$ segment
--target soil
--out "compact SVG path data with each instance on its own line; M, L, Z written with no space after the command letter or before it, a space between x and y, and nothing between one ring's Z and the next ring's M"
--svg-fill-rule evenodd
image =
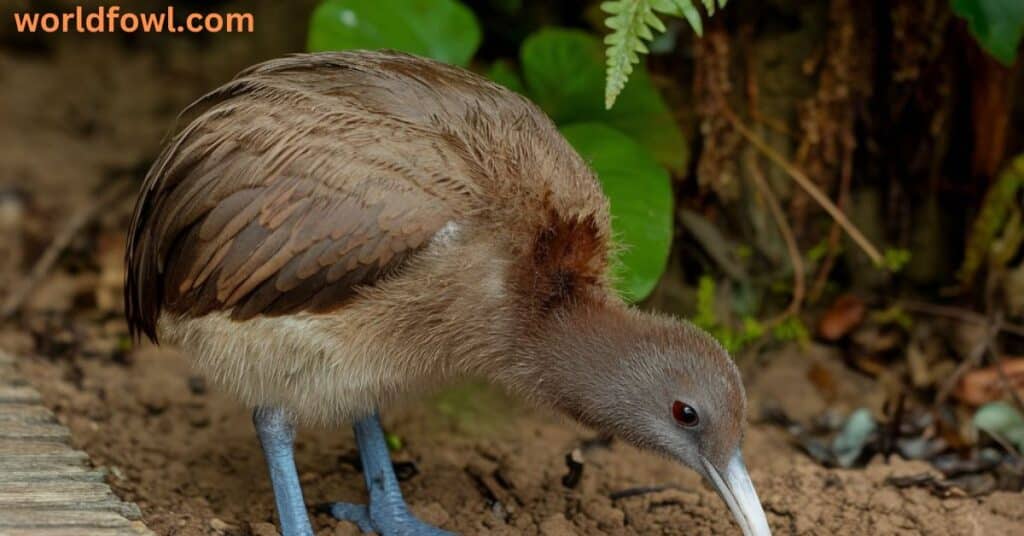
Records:
M394 455L397 462L414 462L415 474L402 483L412 509L427 521L464 534L723 534L737 531L720 499L690 471L617 442L601 447L593 433L546 412L524 407L485 386L468 383L386 413L385 426L404 443ZM77 445L109 471L111 485L124 499L138 502L148 526L161 535L273 534L274 506L264 466L247 410L193 376L187 358L175 350L144 346L133 352L127 365L100 358L52 359L37 357L22 361L21 368L42 391L45 399L71 429ZM885 483L887 478L935 472L922 462L874 459L864 470L826 470L794 449L780 430L756 423L748 431L744 451L773 529L779 534L1012 534L1024 527L1024 503L1016 493L997 492L982 498L938 498L923 488L898 489ZM300 430L297 442L297 461L309 505L335 500L365 501L365 493L350 430ZM800 380L808 361L805 353L791 349L771 355L761 378L778 388L787 376ZM583 477L575 489L563 487L566 452L586 444ZM319 535L357 534L355 527L320 514L313 521ZM812 387L780 400L789 407L813 407L823 403ZM612 500L613 495L648 486L666 489ZM754 381L752 397L773 390Z
M133 199L128 198L109 206L33 294L18 320L0 328L0 346L23 357L19 365L97 465L107 469L111 486L123 499L137 502L148 526L160 535L275 534L273 498L247 409L213 389L191 371L186 355L145 344L129 349L118 307L123 233ZM690 471L617 442L605 446L590 432L545 411L522 406L489 387L468 382L384 413L385 426L403 442L395 461L408 462L403 489L414 511L427 521L464 534L714 534L738 532L721 500ZM229 43L147 47L93 36L42 48L0 47L0 202L19 203L27 217L5 226L3 267L23 274L68 214L88 203L94 192L125 176L137 181L173 122L174 115L189 101L246 64L277 54L283 45L266 45L255 52ZM825 469L793 448L784 430L754 422L746 435L744 454L772 526L777 534L1024 534L1024 502L1019 494L996 492L980 498L939 498L926 488L895 488L886 479L932 472L929 464L876 458L863 470ZM761 357L757 367L747 365L752 417L768 402L780 404L793 416L813 415L828 407L877 406L873 383L845 369L827 349L792 346ZM349 430L300 430L296 456L308 503L366 500L353 440ZM566 452L585 445L583 478L573 490L563 486ZM355 534L355 527L318 513L313 520L318 535ZM838 388L824 395L807 378L814 367L831 369ZM83 267L72 259L76 254L93 259Z

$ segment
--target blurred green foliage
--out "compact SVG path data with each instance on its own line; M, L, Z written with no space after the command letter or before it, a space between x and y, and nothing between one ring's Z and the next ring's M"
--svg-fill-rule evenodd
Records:
M645 69L638 69L633 79L624 89L615 108L606 111L601 101L604 81L602 48L599 39L583 31L554 28L545 28L529 36L522 45L520 57L527 95L535 102L559 125L585 121L606 123L631 137L650 152L659 162L674 171L681 172L688 163L685 140L667 105L653 85Z
M912 255L909 250L901 248L888 248L883 252L882 267L891 272L895 273L901 271L911 259Z
M704 275L699 279L697 293L697 311L693 319L694 324L703 329L708 330L713 328L719 324L716 309L716 287L714 279L708 275Z
M992 251L993 246L1002 235L1006 234L1005 229L1012 227L1009 223L1021 220L1023 210L1019 198L1024 192L1024 153L1011 161L1007 167L1002 171L987 192L978 215L973 223L964 254L964 259L958 275L962 286L970 286ZM1006 257L1010 257L1015 252L1010 252Z
M653 290L665 268L673 235L673 197L668 174L643 147L622 133L602 123L575 123L562 128L562 133L584 159L590 163L610 200L612 220L616 242L624 246L615 256L614 272L617 289L624 298L631 301L643 299Z
M905 331L909 331L913 328L914 322L913 317L910 315L898 305L893 305L887 308L877 311L872 311L869 317L871 322L880 326L895 326Z
M728 352L733 353L740 351L748 345L763 338L765 334L765 328L755 317L748 315L743 315L737 328L728 319L720 318L718 303L717 286L714 279L709 275L704 275L699 278L697 293L697 307L696 312L692 319L693 324L709 333L717 339Z
M509 410L516 409L517 402L504 392L481 381L463 381L447 387L434 396L431 404L440 420L434 424L456 429L460 433L492 437L510 426L514 422L507 416L518 412Z
M489 22L487 59L474 58L484 38L476 15L458 0L323 0L311 17L308 39L309 50L395 49L482 71L489 79L531 99L548 115L595 172L611 203L613 233L619 247L614 260L616 286L625 300L640 301L651 293L664 271L673 237L674 209L670 173L683 174L689 167L689 146L671 111L640 60L657 33L665 32L664 16L684 18L698 36L703 32L703 19L726 5L726 0L609 0L600 5L610 32L601 43L599 36L583 30L540 26L551 19L539 17L509 33L496 26L485 8L478 13ZM994 182L971 231L959 277L965 286L997 258L1011 259L1024 240L1024 212L1019 201L1024 189L1024 159L1021 155ZM765 337L784 341L809 339L808 330L795 316L764 326L755 319L761 304L745 274L731 276L745 282L728 287L729 312L716 315L714 278L700 278L695 324L711 332L732 352ZM954 13L966 20L971 33L988 53L1008 65L1015 61L1024 32L1024 0L949 0ZM880 265L892 272L900 271L911 258L908 249L886 249ZM812 267L826 257L834 246L824 239L805 254ZM491 0L495 11L508 16L524 8L522 0ZM585 18L596 27L601 16L595 7ZM495 35L504 38L494 61ZM792 292L788 286L779 286L778 292Z
M467 66L481 43L481 31L476 18L470 10L456 0L375 0L371 2L356 0L325 0L316 9L311 18L307 46L310 51L321 51L355 49L394 49L435 59L456 65Z
M989 54L1008 66L1012 65L1015 61L1022 37L1024 37L1024 0L950 0L950 5L954 13L967 21L970 33Z
M394 452L400 451L404 447L404 443L400 436L394 433L386 432L385 435L385 439L388 446L389 451Z
M594 170L611 202L612 224L617 244L623 249L615 258L616 288L625 299L638 302L650 294L663 273L671 246L673 226L673 198L669 174L657 164L680 170L686 163L684 139L667 106L642 68L623 93L618 107L606 111L601 104L603 82L602 51L598 38L581 31L546 27L527 37L520 50L523 92L560 126L564 135Z
M681 172L687 164L686 142L668 107L642 67L638 69L613 110L606 110L601 102L604 83L603 50L599 38L582 31L545 27L524 39L520 52L520 70L509 59L493 62L486 74L494 81L531 98L557 123L569 141L592 167L611 203L613 233L620 249L614 260L617 289L626 300L638 301L650 294L664 271L673 235L673 197L668 169ZM374 2L357 2L353 0L325 0L312 15L308 39L310 51L391 48L459 65L468 65L481 41L480 28L473 13L455 0L381 0Z
M521 94L525 94L526 90L521 79L512 62L505 60L498 60L493 63L486 74L489 79L511 90Z
M742 305L744 298L742 288L733 290L731 302L725 307L719 305L718 286L711 275L702 275L698 282L696 302L696 311L692 319L693 324L708 332L718 340L727 351L735 353L756 342L765 340L768 335L772 341L807 343L810 339L810 333L801 319L795 315L788 315L770 327L763 324L753 315L742 311L751 307Z
M801 319L797 316L788 316L776 325L772 330L772 335L775 340L782 342L796 342L805 343L810 340L810 334L808 329Z

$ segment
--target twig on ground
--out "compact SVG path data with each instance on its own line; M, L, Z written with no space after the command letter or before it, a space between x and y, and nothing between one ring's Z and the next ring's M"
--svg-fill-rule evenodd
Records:
M726 118L738 132L769 159L789 174L797 184L829 214L849 235L876 265L882 266L883 258L879 251L829 198L799 169L771 147L759 136L747 127L724 101L720 103L721 110Z
M609 496L612 501L663 491L672 488L672 486L664 485L659 485L657 486L646 486L629 488L622 490L610 493Z
M965 308L934 304L912 300L900 300L895 304L903 309L912 312L956 319L975 324L990 324L990 319L982 314ZM1024 337L1024 326L1010 323L1002 322L1000 328L1001 332L1008 333L1022 337Z
M570 489L577 487L582 477L584 466L584 460L581 448L576 448L566 454L565 459L568 472L563 476L562 481L563 486Z
M764 199L786 245L793 271L793 289L791 301L784 312L767 322L768 326L775 326L789 316L799 313L805 294L805 277L803 261L793 232L780 205L757 164L756 155L748 152L748 165L752 181Z
M903 420L905 412L904 410L907 394L904 386L899 394L882 438L881 450L887 463L895 450L896 444L900 434L900 430Z
M77 235L85 227L100 213L102 209L108 206L128 189L129 182L121 181L107 189L99 195L88 205L82 208L71 216L61 230L57 233L45 252L41 256L21 284L10 293L0 309L0 320L5 320L17 313L35 288L46 276L54 266L60 255Z
M936 397L936 405L942 404L946 400L961 378L967 372L980 366L987 351L991 349L994 339L998 334L1000 329L1001 319L995 318L989 328L985 336L975 347L967 359L960 363L951 375L942 385Z

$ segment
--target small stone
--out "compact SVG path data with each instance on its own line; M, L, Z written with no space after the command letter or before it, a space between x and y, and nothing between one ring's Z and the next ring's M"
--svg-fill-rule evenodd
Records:
M116 479L120 481L123 481L127 479L127 477L121 468L117 466L109 466L108 469L111 475Z
M398 461L393 463L393 467L397 478L400 482L408 481L420 473L414 461Z
M279 536L279 533L273 524L264 522L259 522L255 523L250 523L250 531L253 536Z
M167 409L170 403L167 397L159 393L149 392L139 397L142 404L151 415L160 415Z
M205 428L210 424L210 420L209 416L201 413L192 413L189 417L189 421L190 425L196 428Z
M410 508L413 514L423 522L436 527L440 527L450 519L450 515L440 503L436 502L432 502L424 505L419 504L413 505Z
M218 518L212 518L209 522L210 527L215 531L220 534L237 531L237 527L222 520Z
M207 386L206 382L204 378L200 376L190 376L187 381L188 386L191 393L198 396L206 394L207 390Z
M339 521L334 528L333 536L360 536L363 534L356 524L346 521Z
M472 475L479 478L493 474L498 468L498 464L490 460L479 458L475 458L470 460L466 466L466 470Z
M577 533L572 524L566 518L562 513L551 515L540 524L540 533L544 536L557 536L576 535Z
M649 501L653 504L660 504L665 505L669 504L688 505L695 505L700 504L701 498L699 494L692 491L671 488L649 494Z
M586 515L598 522L599 527L605 531L616 531L624 528L625 519L625 515L623 511L607 503L596 500L583 502L583 510Z
M532 517L527 515L523 515L521 516L517 516L513 524L516 529L521 533L525 533L529 532L536 533L536 526Z

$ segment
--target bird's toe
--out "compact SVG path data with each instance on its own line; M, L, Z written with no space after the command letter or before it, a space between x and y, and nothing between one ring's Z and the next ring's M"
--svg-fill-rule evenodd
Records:
M355 524L365 533L373 532L385 536L453 536L453 534L428 524L420 520L413 515L404 507L392 508L384 508L379 511L368 508L364 505L337 502L324 505L320 508L337 519L351 522Z
M357 525L363 533L378 532L371 519L368 508L364 505L348 503L337 502L325 505L322 507L336 519L351 522Z
M454 534L428 524L420 520L406 510L399 513L383 517L377 515L373 519L374 525L380 534L386 536L452 536Z

